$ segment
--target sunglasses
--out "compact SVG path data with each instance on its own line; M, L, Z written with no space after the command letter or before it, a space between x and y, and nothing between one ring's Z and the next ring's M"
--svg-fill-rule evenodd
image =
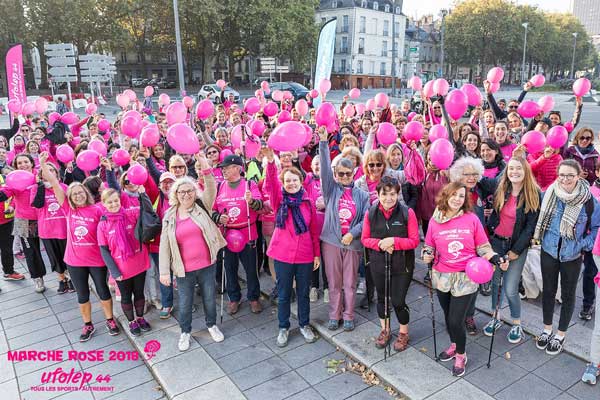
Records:
M218 154L220 152L216 151L210 151L205 154L210 155Z
M508 108L511 109L518 109L518 106L516 105L509 105Z
M185 169L185 166L179 165L173 165L169 168L176 169Z
M582 136L578 138L580 139L578 140L585 141L590 141L594 138L591 136Z
M383 165L383 163L369 163L368 166L370 168L375 168L373 167L381 168Z
M337 172L337 176L342 178L345 177L352 177L353 173L352 171L348 172Z

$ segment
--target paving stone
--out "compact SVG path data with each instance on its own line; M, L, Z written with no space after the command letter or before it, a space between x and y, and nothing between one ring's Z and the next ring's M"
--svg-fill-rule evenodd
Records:
M93 400L95 399L91 391L72 391L58 397L57 398L57 399L64 400ZM29 400L29 397L26 399Z
M277 309L274 307L265 307L261 313L257 314L250 314L242 316L236 319L246 328L250 329L254 328L269 322L273 320L277 319Z
M592 332L592 330L585 326L579 323L577 323L569 327L564 345L564 350L576 356L589 362L590 358L590 347ZM575 320L576 316L571 320ZM577 319L578 322L581 321Z
M290 397L286 398L286 400L323 400L323 398L315 389L311 387L296 394Z
M95 383L91 386L101 385L102 386L114 386L114 392L94 392L94 397L97 399L103 399L112 396L116 393L119 393L138 386L143 383L153 381L153 376L145 365L141 365L116 375L111 375L111 380L108 384L106 383L98 384L100 383Z
M466 374L471 373L475 371L480 367L485 365L487 369L487 365L489 354L489 349L483 347L476 343L468 343L466 347L466 351L468 359ZM453 366L453 362L450 361L446 362L439 362L440 365L442 365L450 371L451 371ZM494 368L494 364L499 356L492 352L491 368Z
M463 379L460 379L444 388L426 399L430 400L492 400L493 398L473 385ZM517 397L512 400L519 398Z
M72 346L75 350L82 351L86 351L100 349L119 342L126 340L126 335L123 330L117 335L112 336L108 334L108 332L103 323L102 325L96 325L96 332L92 338L92 339L86 342L80 342L78 339L78 335L76 336L71 334L69 338L72 342Z
M316 342L308 344L308 343L280 355L280 357L294 369L311 362L325 355L330 354L336 351L335 347L326 341L324 340L317 340Z
M486 366L483 366L465 376L464 379L475 385L490 395L494 395L505 388L511 385L518 380L525 376L528 372L518 366L503 358L500 357L494 360L493 367L488 369Z
M286 373L292 369L282 360L276 356L229 375L230 378L242 391L247 390L262 383L273 379Z
M12 296L5 300L4 290L2 296L0 296L0 304L3 309L7 309L15 307L21 306L30 302L41 301L40 294L34 292L17 297L11 298Z
M409 331L410 343L417 343L432 336L433 334L432 320L427 316L422 317L417 320L411 320L409 324ZM440 334L444 334L445 326L437 321L436 322L436 333Z
M220 400L224 399L231 400L246 400L246 398L229 378L225 376L203 385L190 390L175 397L174 400L195 400L199 399L206 400Z
M29 313L29 312L34 311L48 307L48 303L45 298L41 298L41 299L18 306L10 308L0 308L0 318L5 319Z
M279 323L277 319L275 319L256 327L250 329L249 331L259 339L266 342L273 342L278 334L279 330Z
M46 372L50 373L60 368L67 373L74 369L76 373L82 370L78 362L74 361L64 361L60 363L53 366L48 370L41 370L17 377L19 384L19 389L23 392L31 391L31 387L36 386L54 386L58 383L48 383L43 385L40 383L43 373Z
M288 334L288 345L282 348L277 346L276 337L271 337L262 341L276 354L280 354L285 353L303 345L307 343L297 327L290 330ZM320 336L316 331L315 334L318 338ZM253 330L252 331L255 335L258 333ZM278 328L276 328L276 334L278 334Z
M355 330L351 332L343 332L335 336L335 344L339 346L343 351L348 353L354 358L359 360L368 367L384 359L384 355L382 350L376 348L374 344L376 338L380 331L380 326L372 322L367 322L355 328Z
M250 346L242 350L216 360L220 367L228 374L230 374L267 359L273 357L274 353L263 343L258 343L258 344ZM224 341L223 345L227 345Z
M577 383L567 390L566 394L567 393L572 396L579 400L596 400L600 397L600 393L598 385L594 386L589 385L579 380ZM585 366L582 366L579 370L580 379L585 369Z
M214 343L204 346L203 347L212 358L217 359L244 349L259 342L259 339L254 335L248 331L246 331L239 334L227 338L225 343Z
M409 346L409 348L403 352L394 354L385 361L379 362L372 366L372 370L385 381L413 400L422 399L437 392L457 379L450 374L445 368L439 365L424 354ZM416 386L415 382L420 382Z
M394 398L380 386L372 386L348 398L348 400L394 400Z
M566 392L561 393L558 397L557 397L552 400L577 400L576 398L570 395Z
M160 399L165 395L160 386L156 381L152 380L142 384L121 392L115 395L110 397L110 400L129 400L133 399L144 400L153 400ZM59 400L63 400L62 396Z
M137 350L128 339L123 341L117 342L110 345L102 348L97 349L104 351L104 359L102 360L88 361L90 360L78 361L84 370L86 370L98 365L109 362L115 362L113 361L108 361L110 351L128 351ZM142 357L140 354L140 359Z
M104 349L104 358L106 361L86 369L85 368L86 372L89 372L96 376L100 374L104 375L108 374L112 376L116 375L123 372L137 367L144 364L144 362L141 355L138 354L137 351L133 350L134 353L137 357L137 359L131 360L125 360L121 361L113 360L109 360L109 354L111 350L120 351L112 349ZM126 352L132 351L131 348Z
M536 347L532 340L531 340L516 347L509 352L511 356L510 361L531 372L537 369L542 365L552 360L555 356L550 356Z
M13 363L17 376L21 376L42 369L47 370L51 369L53 365L54 365L59 363L63 361L23 361L19 362L13 362ZM69 345L57 350L63 350L63 358L67 358L67 352L73 348Z
M14 379L16 378L15 372L15 368L13 366L13 362L11 362L7 361L6 357L2 357L2 361L0 363L0 384ZM0 398L2 398L1 395Z
M46 307L39 309L30 311L26 313L9 318L1 317L5 326L16 327L23 324L29 323L36 320L47 317L51 315L54 315L50 307ZM1 295L4 296L4 293Z
M522 397L525 393L528 400L543 400L552 399L561 393L562 391L555 386L548 384L543 380L533 374L529 374L495 395L495 398L499 400L513 400Z
M294 371L289 372L276 378L263 383L244 392L245 396L250 400L262 400L266 399L273 400L278 400L286 398L308 388L308 384Z
M59 323L58 319L54 315L50 315L45 317L37 319L33 321L13 327L9 325L5 327L5 333L7 338L11 339L16 338L20 336L28 334L34 331L41 330L45 330Z
M334 373L329 373L327 365L328 361L333 360L340 360L344 362L347 360L346 355L340 352L335 352L305 365L297 369L296 372L302 376L310 385L314 385L341 373L339 369Z
M523 341L519 344L513 344L508 341L507 337L510 327L504 324L501 328L497 330L494 339L493 348L493 352L501 356L503 356L506 352L510 352L518 346L521 345L525 345L534 346L529 335L525 335ZM479 344L484 347L489 349L491 341L491 337L482 335L475 341Z
M219 324L219 328L224 335L226 340L230 337L234 336L242 332L246 331L246 328L239 322L235 318L227 321L222 324ZM214 343L214 342L207 329L205 327L203 330L197 331L192 330L192 338L196 340L200 345L205 346Z
M160 342L161 347L154 357L147 361L148 365L152 366L163 361L182 354L185 354L178 349L178 344L181 333L179 326L174 326L156 332L152 331L145 334L139 337L135 337L133 341L139 349L143 350L146 343L151 340L156 340ZM190 341L190 348L186 353L194 350L200 347L197 342L192 339Z
M353 395L369 387L358 374L340 374L324 381L314 386L314 387L325 399L332 400L341 400Z
M581 361L570 355L563 353L544 364L532 372L537 376L565 391L579 381L586 365Z

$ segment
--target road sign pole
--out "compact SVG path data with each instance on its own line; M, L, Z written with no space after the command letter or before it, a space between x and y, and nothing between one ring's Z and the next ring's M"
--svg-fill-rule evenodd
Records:
M68 96L70 104L70 109L72 113L74 111L72 95L71 90L71 84L69 80L67 83L68 92Z
M96 97L100 98L102 97L101 86L101 84L98 80L97 84L98 88L98 96Z

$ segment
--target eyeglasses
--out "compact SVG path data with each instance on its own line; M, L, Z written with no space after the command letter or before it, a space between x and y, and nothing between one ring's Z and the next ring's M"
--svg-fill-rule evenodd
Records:
M582 136L577 140L584 141L590 141L594 138L591 136Z
M374 167L380 168L384 165L381 163L368 163L368 167L371 168L376 168Z
M185 166L179 165L171 165L170 168L173 169L185 169Z
M86 196L85 192L81 191L83 192L73 192L71 195L71 197L84 197Z
M189 189L191 190L183 190L177 191L177 194L183 196L191 196L196 191L193 189Z
M129 180L125 179L123 183L125 184L123 185L130 185L131 183Z
M442 108L440 107L433 107L434 110L438 109L438 110Z
M278 156L282 159L283 158L290 158L293 156L290 154L283 153Z
M475 178L479 177L479 174L477 173L463 173L462 176L468 178Z
M216 151L210 151L206 153L206 154L210 156L211 155L217 154L220 152Z
M337 176L341 178L346 177L352 177L353 173L352 171L346 172L338 172L340 171L336 172Z
M558 175L559 179L564 180L571 180L578 176L575 174L560 174Z
M516 105L509 105L508 108L511 109L518 109L518 106Z
M21 132L30 132L30 129L20 129Z

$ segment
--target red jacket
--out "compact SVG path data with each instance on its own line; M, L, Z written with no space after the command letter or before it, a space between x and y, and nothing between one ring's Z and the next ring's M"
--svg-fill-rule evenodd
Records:
M419 234L419 228L416 216L413 210L409 208L408 211L408 221L407 225L408 233L408 237L394 237L394 250L412 250L418 247L420 241ZM365 247L378 251L380 250L379 246L380 238L372 238L371 233L370 224L368 211L365 215L362 232L361 241ZM386 220L389 220L393 210L384 211L380 204L379 208L383 213Z
M545 191L548 187L551 184L557 179L557 170L558 166L563 159L561 155L556 153L547 159L544 157L543 152L538 152L540 153L531 154L527 157L536 180L542 191Z

